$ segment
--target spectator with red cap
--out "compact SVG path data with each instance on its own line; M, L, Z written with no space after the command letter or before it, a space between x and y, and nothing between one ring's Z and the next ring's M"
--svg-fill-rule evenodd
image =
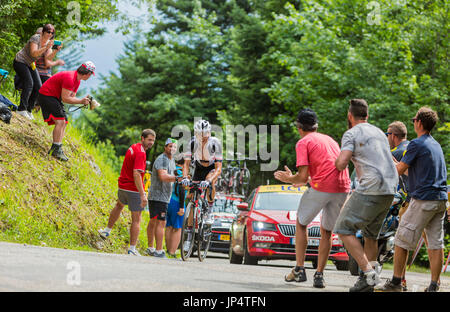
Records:
M94 63L87 61L80 66L76 71L63 71L56 74L50 78L44 83L39 91L38 104L41 108L44 121L51 125L55 125L53 132L53 143L48 153L59 160L66 161L68 160L62 149L62 141L64 136L66 125L68 121L63 103L70 104L79 104L88 105L90 101L88 96L81 99L76 97L76 94L80 85L81 80L88 80L95 71L95 67Z

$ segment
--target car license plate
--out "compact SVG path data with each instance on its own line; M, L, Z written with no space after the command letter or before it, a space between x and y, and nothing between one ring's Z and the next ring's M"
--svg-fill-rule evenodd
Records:
M311 246L319 246L320 240L316 239L308 239L308 245ZM290 238L290 244L295 245L296 240L295 237L291 237L293 238Z
M230 241L230 235L220 235L219 238L219 240L226 241Z

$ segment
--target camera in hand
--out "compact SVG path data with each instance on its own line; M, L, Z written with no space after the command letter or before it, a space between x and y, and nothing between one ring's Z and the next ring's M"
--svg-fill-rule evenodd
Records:
M57 49L60 45L61 47L62 42L57 40L54 40L54 44L52 48L53 49Z
M88 98L90 102L89 108L90 110L94 110L96 108L100 106L100 105L95 99L94 100L92 96L88 96Z

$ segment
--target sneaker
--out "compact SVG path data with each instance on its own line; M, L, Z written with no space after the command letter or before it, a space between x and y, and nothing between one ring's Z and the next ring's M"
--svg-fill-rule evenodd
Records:
M372 270L373 271L371 271L367 273L361 273L353 287L351 287L349 291L352 292L373 292L374 290L374 286L380 283L379 277L378 276L376 272Z
M160 258L167 258L165 254L164 250L160 253L159 253L155 251L154 256Z
M146 252L149 256L155 256L155 254L156 250L148 248L147 247Z
M407 283L405 279L403 279L401 283L403 291L404 292L406 292L408 290L407 285Z
M34 120L35 119L33 114L31 113L33 112L26 111L28 115L28 117L30 120Z
M106 232L104 229L100 229L99 231L98 229L98 232L101 237L101 238L106 239L109 237L110 233Z
M56 158L62 161L68 161L68 159L64 153L62 149L62 146L57 146L50 155L51 155Z
M177 259L177 255L176 254L172 254L168 252L167 254L167 258L172 259Z
M49 151L48 150L48 155L52 155L53 153L57 147L57 145L53 144L52 145Z
M128 255L141 256L139 252L135 249L135 250L128 249Z
M403 291L403 287L402 284L396 285L390 280L388 279L384 285L380 287L375 288L375 292L401 292Z
M318 288L325 288L324 278L323 277L323 273L321 272L317 272L314 274L314 278L313 287Z
M439 292L439 288L440 290L439 284L434 283L430 283L430 284L426 289L425 287L424 292Z
M300 282L304 282L307 280L306 273L304 268L302 268L297 272L294 267L291 272L286 276L285 277L285 281L288 282L294 282L292 281Z

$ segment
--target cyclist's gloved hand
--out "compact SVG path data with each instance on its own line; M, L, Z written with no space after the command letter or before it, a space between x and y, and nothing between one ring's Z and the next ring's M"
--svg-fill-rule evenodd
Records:
M200 187L203 188L207 188L210 184L210 182L206 180L204 182L203 180L200 184Z
M184 178L181 182L183 186L189 186L190 184L190 180L188 178Z

